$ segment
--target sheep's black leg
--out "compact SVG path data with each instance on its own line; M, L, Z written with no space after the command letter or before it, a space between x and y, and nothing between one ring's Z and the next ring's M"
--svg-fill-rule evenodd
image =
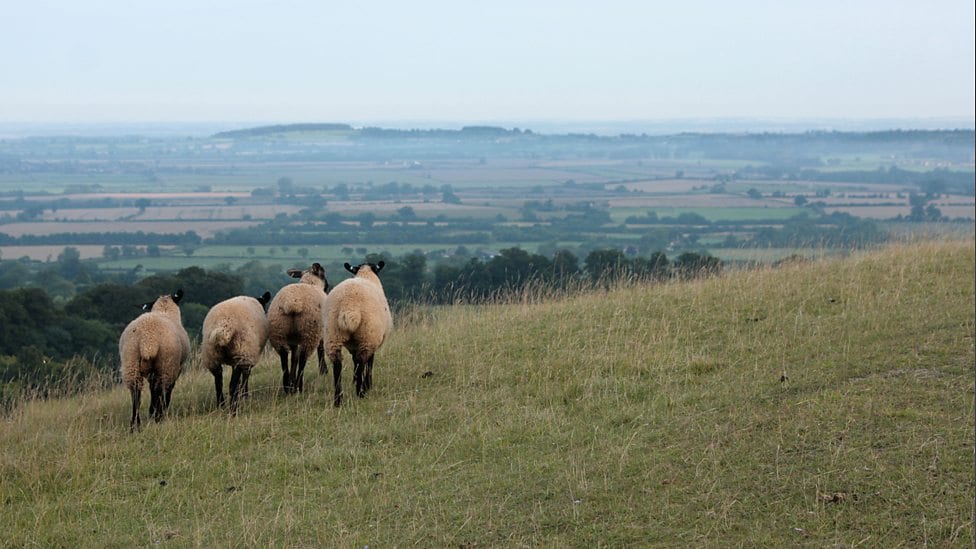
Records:
M243 386L242 381L242 368L238 367L234 367L232 373L229 390L231 403L232 413L236 415Z
M160 381L156 375L152 375L149 380L150 392L151 399L149 412L151 417L157 422L162 419L162 389Z
M298 347L291 348L291 353L289 371L289 384L287 393L295 393L297 390L297 377L300 354Z
M365 363L360 356L354 356L354 380L356 387L356 395L361 398L365 396L364 375Z
M130 431L134 432L140 429L141 423L139 412L142 385L141 380L138 385L129 385L132 402L132 413L130 423Z
M155 383L155 376L151 373L147 378L148 385L150 393L149 416L154 418L157 402Z
M241 396L244 397L249 396L249 383L250 367L243 374L243 388L241 392Z
M211 369L214 378L216 401L218 408L224 405L223 383L222 379L223 365L218 365L215 369Z
M251 370L250 366L242 371L241 387L240 392L240 398L242 399L249 396L249 379Z
M278 352L281 364L282 372L282 384L283 390L286 394L290 392L290 380L289 371L288 350L279 350Z
M342 365L341 356L333 360L334 395L334 406L338 407L341 405L342 397L342 388L341 377Z
M298 381L297 377L299 368L299 364L301 355L299 346L295 346L291 350L289 375L290 377L290 392L294 394L298 392Z
M320 375L325 375L328 369L326 360L325 358L324 343L320 342L317 348L318 365L319 369Z
M304 370L306 366L308 357L308 350L303 346L300 347L299 358L295 378L295 384L297 392L303 392L303 380Z
M167 412L171 402L171 398L172 392L175 386L175 381L169 384L164 390L161 390L162 406L161 416Z
M372 373L374 357L376 355L371 355L366 362L365 371L364 383L365 387L365 392L367 392L371 389L372 381Z

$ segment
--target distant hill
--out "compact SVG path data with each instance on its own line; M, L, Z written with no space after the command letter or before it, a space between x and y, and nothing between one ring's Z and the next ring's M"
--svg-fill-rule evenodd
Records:
M686 132L666 135L624 134L613 136L587 133L542 134L526 129L482 125L465 126L460 129L400 129L369 126L358 128L342 123L301 123L263 126L214 133L212 138L244 138L319 132L346 132L351 137L376 138L474 139L522 138L546 142L583 141L591 145L601 143L606 145L651 144L675 146L696 143L703 147L744 148L796 147L803 148L814 147L817 152L845 147L862 147L875 145L916 147L923 144L962 148L969 151L976 142L976 131L968 129L940 130L891 130L862 132L810 131L791 133L776 132L732 133L704 133Z
M300 124L273 125L221 132L214 134L213 138L229 138L260 137L272 135L288 133L311 132L353 131L351 125L338 123L298 123Z
M319 132L348 132L366 137L400 137L455 138L459 137L472 138L492 138L510 135L533 135L531 131L524 132L517 129L510 130L495 126L464 126L460 130L446 129L390 129L375 127L365 127L358 130L347 124L335 123L301 123L299 124L273 125L219 132L213 135L214 138L239 138L262 137L274 135L297 134Z

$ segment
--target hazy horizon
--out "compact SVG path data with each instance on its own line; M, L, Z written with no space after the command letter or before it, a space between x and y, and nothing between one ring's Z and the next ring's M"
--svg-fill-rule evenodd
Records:
M693 126L725 126L734 121L759 121L771 128L810 124L861 125L893 120L973 121L976 96L974 9L972 2L942 0L922 4L908 1L824 2L800 5L749 1L732 3L709 1L688 5L622 1L599 3L566 0L525 3L502 0L483 6L424 0L412 3L375 2L370 5L324 5L306 0L243 0L221 8L181 0L155 5L110 0L76 3L59 0L41 0L8 6L0 42L5 83L0 88L0 124L204 124L224 127L296 122L331 122L398 127L480 123L525 127L662 127L677 121Z
M411 120L350 121L346 120L230 121L175 121L169 122L147 121L115 122L0 122L0 139L48 136L71 136L92 137L125 135L206 137L219 132L264 126L312 123L331 123L348 124L354 128L375 127L406 130L417 129L436 129L457 130L466 126L485 125L513 129L530 130L539 134L557 134L580 133L608 136L631 134L664 135L682 133L801 133L811 131L867 132L897 130L976 130L976 119L960 117L943 117L920 119L752 119L744 118L633 120Z

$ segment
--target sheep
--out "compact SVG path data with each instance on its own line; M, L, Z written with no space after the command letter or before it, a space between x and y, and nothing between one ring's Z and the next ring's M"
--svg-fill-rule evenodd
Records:
M285 393L303 392L303 373L310 350L315 349L319 351L319 370L324 372L324 352L322 348L325 315L324 311L326 294L328 288L325 271L319 263L314 263L308 270L289 269L288 274L294 278L300 278L299 282L283 286L275 296L268 308L268 319L270 327L270 342L280 358L283 375L281 380ZM289 351L292 357L289 362Z
M269 337L269 323L265 313L265 308L271 299L271 292L266 292L259 298L240 296L231 298L214 305L205 317L202 329L201 348L201 364L210 371L214 379L217 406L224 406L223 383L223 363L232 366L232 376L230 382L230 395L232 410L235 416L238 410L240 397L247 394L250 371L257 363Z
M364 397L371 387L374 356L393 329L392 315L381 283L377 275L386 264L381 260L377 264L366 263L353 267L347 262L343 267L356 276L340 283L329 293L326 302L327 321L325 351L333 366L334 392L334 406L340 406L342 399L341 373L342 346L346 347L352 356L354 363L354 379L358 397Z
M129 323L121 334L119 344L121 379L130 390L132 403L130 430L134 431L142 427L139 411L143 379L148 378L151 396L149 412L155 421L160 421L169 406L173 388L190 354L190 341L181 321L179 303L183 296L183 289L171 295L164 295L141 306L146 312Z

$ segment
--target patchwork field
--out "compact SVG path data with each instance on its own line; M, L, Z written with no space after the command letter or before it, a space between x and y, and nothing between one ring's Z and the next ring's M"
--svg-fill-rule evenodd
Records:
M34 246L0 246L0 259L8 260L20 259L25 257L31 260L37 261L48 262L54 261L64 251L65 245L38 245ZM103 257L104 246L96 245L75 245L74 248L78 250L80 259L93 259Z
M858 217L870 219L890 219L899 216L908 216L911 211L911 207L906 204L901 206L850 206L828 207L823 210L828 213L837 212L843 212ZM974 214L975 205L952 205L948 206L939 206L942 215L953 218L973 219L976 214Z
M42 262L61 246L83 244L85 258L98 255L86 233L195 233L205 240L224 234L220 243L261 244L241 258L272 258L270 248L340 242L367 243L369 249L406 247L427 252L453 244L499 248L504 241L551 253L559 242L576 242L581 256L598 247L615 247L632 252L639 246L677 253L709 251L724 255L724 245L786 246L798 241L782 235L792 217L806 216L828 226L851 225L850 234L873 234L854 222L822 216L841 211L860 218L886 221L909 214L908 194L932 191L926 199L947 218L976 219L976 201L968 193L973 171L972 131L775 134L585 135L543 135L517 129L475 127L458 130L390 130L326 125L319 131L306 126L262 129L212 137L47 137L0 140L0 241L13 246L0 249L4 257L30 256ZM652 213L661 218L697 214L679 223L625 223ZM186 242L170 238L165 244L182 246L179 250L166 248L171 263L194 252ZM113 241L144 249L147 243L120 236ZM262 224L258 231L226 233ZM781 233L756 238L763 228ZM403 223L403 231L390 231L391 223ZM20 237L57 235L42 241ZM816 229L814 241L827 230ZM809 205L795 204L801 196Z
M118 220L114 221L62 221L14 222L0 225L0 232L15 237L26 235L47 235L63 233L82 233L141 232L148 233L177 234L193 231L203 238L208 238L223 230L256 225L259 221L208 221L196 219L183 220L177 218L167 221Z

